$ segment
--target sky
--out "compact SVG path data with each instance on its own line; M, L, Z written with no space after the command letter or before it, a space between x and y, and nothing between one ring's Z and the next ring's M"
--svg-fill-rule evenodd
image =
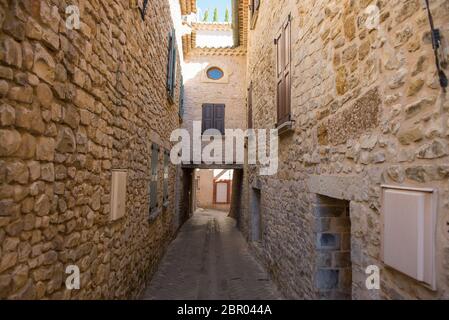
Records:
M219 17L219 22L224 22L225 12L226 12L226 8L229 8L230 19L232 19L232 7L231 0L197 0L197 8L201 8L201 19L202 19L206 10L209 9L209 18L210 22L212 22L214 9L218 7Z

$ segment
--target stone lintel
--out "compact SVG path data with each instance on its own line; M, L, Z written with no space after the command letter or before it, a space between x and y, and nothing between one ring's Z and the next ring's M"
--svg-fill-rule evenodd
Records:
M361 201L367 199L368 187L364 182L363 176L351 176L347 177L339 176L324 176L310 175L308 181L309 192L330 197L337 199L352 201Z

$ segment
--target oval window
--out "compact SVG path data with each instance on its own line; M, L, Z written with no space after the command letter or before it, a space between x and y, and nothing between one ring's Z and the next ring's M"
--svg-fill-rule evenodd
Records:
M224 77L224 73L220 68L216 67L212 67L207 70L207 77L210 79L215 80L219 80Z

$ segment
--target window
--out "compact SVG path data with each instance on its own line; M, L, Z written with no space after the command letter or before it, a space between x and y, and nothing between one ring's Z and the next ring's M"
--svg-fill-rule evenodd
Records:
M164 176L163 193L163 197L164 205L167 205L169 200L168 186L169 172L169 168L170 156L169 151L165 151L164 154Z
M251 22L251 28L254 29L257 21L259 9L261 0L250 0L250 10L251 18L250 16Z
M159 151L159 146L155 144L152 144L152 148L151 149L152 153L151 158L151 170L150 193L150 215L154 213L158 208L158 187L157 189L158 181L158 173Z
M214 129L218 130L223 136L225 133L225 128L224 124L225 120L225 105L221 104L204 104L202 111L202 133L204 134L206 130Z
M175 30L173 29L169 34L169 43L168 54L167 77L167 90L169 98L173 102L174 100L176 83L177 63L176 59L177 57L177 52L176 41Z
M181 77L181 84L179 100L179 115L182 119L183 118L184 112L184 87L183 80Z
M277 125L278 127L291 120L291 67L290 69L291 61L291 15L290 15L283 25L275 41L277 54L276 64L277 76Z
M224 77L224 73L220 68L216 67L212 67L207 70L207 77L212 80L219 80L223 78Z
M252 98L253 92L252 94L253 89L253 85L251 81L250 87L248 89L248 95L247 99L248 109L248 113L247 117L248 123L248 129L252 129L253 127L253 103Z

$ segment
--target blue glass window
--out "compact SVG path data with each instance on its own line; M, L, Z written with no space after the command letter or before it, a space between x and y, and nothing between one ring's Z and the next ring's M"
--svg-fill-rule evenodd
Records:
M210 79L215 80L219 80L224 77L224 72L220 69L217 67L213 67L209 69L208 69L207 73L207 77Z

